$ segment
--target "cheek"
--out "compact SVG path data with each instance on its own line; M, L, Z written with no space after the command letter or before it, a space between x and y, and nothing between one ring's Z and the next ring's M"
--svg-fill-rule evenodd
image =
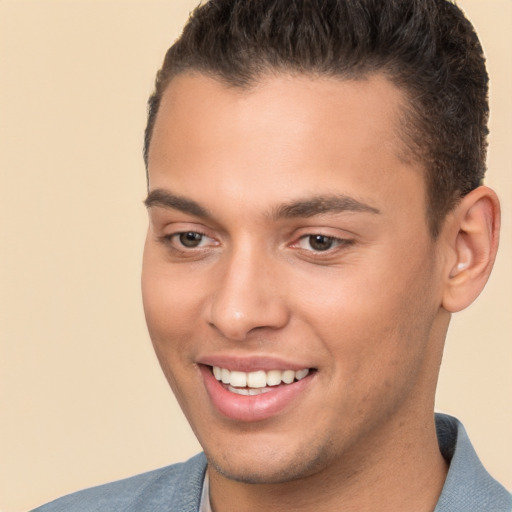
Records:
M150 250L146 248L144 258L142 277L142 296L146 320L153 343L169 343L174 340L179 340L186 336L200 310L200 300L198 296L200 288L194 279L194 274L182 272L180 268L173 268L165 262L161 261L152 254Z
M381 374L389 372L396 373L397 369L419 363L428 342L431 327L438 309L435 291L431 289L432 265L427 258L414 254L393 255L376 263L364 265L365 272L361 272L361 267L340 269L339 272L309 280L304 276L302 290L308 290L302 303L303 323L312 326L330 353L332 364L341 366L357 380L364 374ZM302 291L298 290L291 293L296 296Z
M144 257L142 276L142 293L145 316L148 329L155 353L165 376L178 400L183 407L184 395L179 383L186 380L190 380L191 374L195 375L196 370L192 363L191 348L190 342L194 316L191 297L178 274L169 272L168 265L154 260L146 249Z

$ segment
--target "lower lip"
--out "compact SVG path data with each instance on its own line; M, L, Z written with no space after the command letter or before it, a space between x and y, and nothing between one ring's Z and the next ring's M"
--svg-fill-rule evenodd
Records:
M265 420L278 414L288 408L297 397L304 392L305 388L311 383L312 373L303 379L290 384L277 386L269 391L253 396L241 395L228 391L212 374L211 367L203 365L199 365L205 384L207 392L213 404L217 411L227 418L238 421L247 422L253 422Z

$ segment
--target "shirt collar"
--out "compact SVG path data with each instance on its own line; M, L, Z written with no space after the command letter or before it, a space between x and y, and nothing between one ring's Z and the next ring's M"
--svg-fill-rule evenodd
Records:
M208 470L206 470L202 489L201 498L199 509L199 512L212 512L209 496L209 479Z

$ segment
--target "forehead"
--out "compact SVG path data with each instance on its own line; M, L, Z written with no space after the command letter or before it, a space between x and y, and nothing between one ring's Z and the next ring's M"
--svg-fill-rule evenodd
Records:
M420 164L405 159L404 145L399 135L402 115L406 101L404 94L381 74L353 80L283 74L264 76L251 88L232 87L200 73L178 75L169 85L163 96L153 133L148 162L150 189L176 187L186 195L194 194L193 188L199 185L214 192L240 198L246 204L274 201L279 203L296 193L303 196L307 192L324 194L332 190L373 202L381 196L392 196L401 188L419 195L417 202L424 203L423 173Z
M156 124L160 129L169 118L181 123L188 120L192 125L199 116L202 120L199 126L193 126L194 130L216 128L207 124L212 118L218 125L225 120L235 130L241 130L236 122L251 118L253 128L263 124L279 124L295 131L305 123L327 124L331 121L339 121L339 125L350 123L352 131L361 135L365 132L369 138L381 134L384 129L398 155L403 157L406 152L399 136L407 103L405 94L380 73L349 80L320 75L279 73L263 75L250 86L242 87L227 84L219 79L196 72L189 72L175 76L163 93ZM186 128L189 123L180 125L180 130Z

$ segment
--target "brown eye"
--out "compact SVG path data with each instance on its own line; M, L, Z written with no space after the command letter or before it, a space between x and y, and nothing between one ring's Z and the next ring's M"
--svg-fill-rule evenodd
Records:
M315 234L309 234L301 237L296 244L296 247L310 253L319 255L324 252L328 254L338 249L347 248L353 244L354 240L325 235L323 234L317 233Z
M203 239L203 235L199 233L195 232L183 232L178 235L180 243L185 247L190 248L194 248L200 246Z
M308 237L308 241L311 248L316 251L325 251L331 249L335 241L333 237L326 236L316 234L318 235L311 235Z

